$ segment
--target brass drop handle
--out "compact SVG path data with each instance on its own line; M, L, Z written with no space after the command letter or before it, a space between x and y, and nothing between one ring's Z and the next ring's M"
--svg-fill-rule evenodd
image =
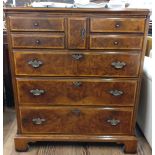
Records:
M79 109L74 109L71 111L74 115L78 116L82 113L81 112Z
M34 89L30 90L30 93L34 95L35 96L39 96L45 93L45 92L46 91L37 89Z
M118 61L116 62L112 62L111 65L116 69L121 69L127 65L125 64L127 63Z
M79 81L75 81L74 83L73 81L73 85L76 87L80 87L82 84L83 83Z
M32 120L33 124L38 125L44 124L42 123L46 121L46 120L42 118L33 118Z
M34 22L33 25L35 26L39 26L39 23L38 22Z
M40 40L36 40L35 43L38 45L41 43Z
M119 96L123 95L123 91L119 90L110 90L109 93L114 96Z
M120 122L120 120L112 119L108 119L107 122L111 124L113 126L115 126L119 124Z
M44 63L40 60L34 59L33 60L29 60L28 63L30 65L34 68L38 68Z
M72 54L72 58L75 60L79 60L83 58L85 56L82 54Z
M81 31L81 36L82 40L84 40L86 35L86 31L84 27Z

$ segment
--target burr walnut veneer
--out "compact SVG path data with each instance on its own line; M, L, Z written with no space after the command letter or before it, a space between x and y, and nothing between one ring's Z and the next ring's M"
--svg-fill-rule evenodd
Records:
M28 147L28 142L45 141L65 141L100 142L114 142L124 144L126 153L136 153L137 141L135 135L135 126L143 62L145 51L149 19L149 10L129 9L116 10L108 9L81 9L27 8L5 8L7 21L10 61L17 116L18 127L17 134L15 138L15 148L19 151L26 151Z

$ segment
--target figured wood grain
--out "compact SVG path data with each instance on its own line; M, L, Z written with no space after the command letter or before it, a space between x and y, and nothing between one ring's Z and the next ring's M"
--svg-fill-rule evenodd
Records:
M21 17L9 17L10 23L11 32L12 31L64 31L64 18L52 17L48 18L50 17L33 17L31 16L23 17L19 16ZM24 18L24 21L23 19Z
M14 148L14 138L17 129L15 115L15 110L6 108L3 119L4 119L4 126L3 130L5 134L3 136L4 139L3 144L3 154L6 155L61 155L89 155L124 155L123 151L122 150L122 145L117 145L113 143L68 143L60 142L56 143L52 142L43 142L31 143L30 146L30 150L31 151L19 153L21 152L16 152ZM145 138L140 132L138 128L137 129L138 144L137 153L134 155L151 155L152 153L151 149L148 143ZM130 155L132 154L127 154Z
M25 133L54 133L75 134L82 134L87 135L91 134L93 135L100 134L104 135L107 134L129 134L131 130L130 126L132 118L132 109L126 108L115 108L117 109L111 108L107 109L105 108L75 107L53 107L51 108L22 108L20 109L22 128L22 132ZM35 123L31 121L36 118L45 119L45 121L40 124L35 124ZM106 121L113 119L115 119L120 121L121 122L116 125L111 125L111 123Z
M143 18L100 18L98 17L94 18L96 17L90 19L90 31L93 32L116 32L114 33L119 32L129 32L140 33L144 33L145 23L145 19Z
M44 51L38 50L36 51L28 50L28 52L24 52L23 50L17 50L19 51L14 50L14 55L15 67L16 75L23 75L44 76L92 76L113 77L137 77L139 72L140 58L140 53L135 53L131 52L129 53L123 52L117 53L119 52L83 52L65 51L50 51L42 50ZM44 63L37 68L34 68L30 65L27 63L32 60L42 61L40 62ZM117 61L127 63L124 67L120 69L116 69L112 64L114 62L119 62ZM73 56L78 54L82 56L79 60L76 60Z
M125 49L132 50L130 49L141 50L142 48L143 40L143 36L133 35L116 35L112 34L114 35L107 34L109 35L100 34L96 35L98 34L93 34L91 35L90 36L90 49Z
M60 79L56 78L54 79L50 78L44 79L31 78L27 79L18 78L17 81L19 105L30 105L32 104L36 106L43 105L95 105L116 106L134 106L136 89L137 87L137 80L105 79ZM38 96L34 96L30 91L35 89L44 90L44 93ZM118 90L123 92L123 94L119 96L114 96L108 91L112 91L110 90ZM80 86L75 86L76 82L80 82Z
M19 33L15 34L11 34L12 42L12 46L15 48L54 48L63 49L65 45L64 44L64 34L58 34L60 33L54 34L44 34L36 33L26 34Z
M48 8L50 9L40 8L15 8L13 9L5 9L7 22L9 43L11 68L13 80L15 99L17 114L18 126L17 131L17 135L15 138L15 149L19 151L23 151L27 150L29 142L44 141L62 141L105 142L115 142L124 144L126 153L135 153L137 149L137 142L136 138L134 134L134 129L136 118L136 114L138 103L138 99L140 87L140 80L142 71L142 67L145 49L146 41L145 43L147 33L149 16L149 10L129 9L114 10L110 9L66 9L68 8L60 9L56 9ZM13 58L13 49L17 48L20 49L24 49L37 48L43 51L44 48L51 48L56 49L63 48L69 49L69 41L70 40L77 46L70 48L77 49L75 52L84 52L79 49L91 49L88 53L95 52L100 49L100 52L105 52L106 49L110 54L110 49L114 49L111 52L118 54L123 51L130 55L132 52L138 54L140 59L140 66L136 68L137 74L134 72L133 76L129 75L122 76L123 77L127 77L129 81L132 80L131 77L137 77L132 81L136 81L136 92L133 96L137 95L133 103L127 104L130 108L133 113L132 119L128 128L130 128L130 132L128 132L128 135L124 134L110 136L102 134L98 136L91 134L87 136L85 131L83 135L78 135L52 134L32 134L23 134L22 129L22 123L20 109L26 110L30 108L31 109L37 109L38 113L45 113L44 111L42 112L43 105L39 105L31 104L26 106L21 104L17 90L18 87L16 79L19 81L20 77L24 81L29 81L29 76L33 76L33 74L28 74L16 76L15 72L16 68L14 59ZM52 32L50 33L38 31L39 32L21 32L20 29L17 29L18 32L11 32L10 26L10 22L9 17L18 17L19 15L22 17L32 16L32 18L41 17L41 18L46 17L50 18L56 16L59 18L65 18L64 27L64 32ZM103 18L120 18L145 19L145 26L144 31L139 33L140 28L136 28L135 33L127 33L109 32L104 33L102 32L90 32L90 19L96 17ZM86 29L86 36L82 32L82 41L79 33L84 26ZM82 72L78 77L78 73L74 76L75 80L82 80L81 74L86 75ZM60 75L56 79L62 79L66 80L69 75L67 74L64 76ZM118 110L113 107L120 104L112 105L111 108L115 109L112 113L113 116ZM43 108L47 109L51 108L53 111L55 107L54 105L49 107L48 104ZM68 19L73 19L74 23L69 26ZM110 60L106 56L107 60L103 59L100 63L107 62ZM100 103L93 106L97 109L101 107ZM50 36L58 36L58 38L49 40ZM91 81L97 76L92 73L93 77L89 77ZM80 104L79 107L80 111L84 110L82 104ZM129 109L124 104L121 109ZM37 47L34 43L34 39L37 39L37 45ZM120 127L120 131L124 131L124 126ZM104 104L104 108L109 108L109 105ZM46 77L41 78L39 74L38 79L46 79ZM97 92L97 96L101 94L102 91ZM82 119L82 121L88 125L85 119ZM91 110L92 106L86 104ZM85 79L89 76L88 71L87 73ZM92 60L88 60L89 64L91 64ZM122 80L128 80L126 79L120 78L120 82ZM77 116L79 110L75 110ZM65 104L65 108L66 108L70 105ZM96 117L99 113L94 112ZM78 71L80 71L83 67L82 65ZM98 98L97 97L94 101L95 104ZM114 77L121 77L121 74ZM72 35L72 39L68 39L68 38ZM129 85L125 87L129 90ZM79 101L79 96L75 99ZM76 106L71 105L71 109ZM76 127L76 131L80 131L77 128L77 124ZM100 130L100 125L96 131ZM67 30L72 29L71 33ZM90 90L88 92L80 91L86 93L91 92ZM62 93L58 92L55 96ZM79 23L74 20L78 19ZM38 38L42 38L38 42ZM55 61L59 58L55 57ZM99 61L99 57L95 60ZM88 84L90 80L86 80ZM98 83L95 79L94 83ZM38 86L38 82L37 84L32 86ZM89 88L93 90L93 86ZM123 119L121 114L119 117ZM101 121L96 121L95 123L102 121L99 119ZM30 91L23 93L26 94ZM90 115L93 116L91 111ZM92 49L96 49L94 52ZM115 61L119 61L116 58ZM99 76L101 80L102 76ZM113 103L116 101L113 99ZM67 61L69 60L64 57ZM43 44L38 44L43 42ZM47 93L45 91L44 95ZM28 130L30 128L27 126ZM30 79L33 81L33 78ZM69 109L66 109L67 112ZM50 117L50 114L47 115ZM53 76L52 74L49 76ZM72 97L72 93L70 96ZM102 100L104 101L104 97ZM60 104L58 107L60 108ZM30 112L29 110L26 112ZM82 81L75 81L80 82ZM137 85L138 80L138 87Z
M71 49L86 49L86 26L87 18L79 18L76 17L72 18L68 18L68 48Z

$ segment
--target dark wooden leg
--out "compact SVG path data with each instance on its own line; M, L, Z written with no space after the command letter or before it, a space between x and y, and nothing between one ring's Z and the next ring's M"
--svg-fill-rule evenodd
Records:
M137 153L137 140L131 140L129 141L125 141L124 144L124 152L127 153L131 153L129 154L133 153Z
M17 138L17 136L14 140L15 146L15 150L21 152L26 152L28 149L28 141L22 138Z

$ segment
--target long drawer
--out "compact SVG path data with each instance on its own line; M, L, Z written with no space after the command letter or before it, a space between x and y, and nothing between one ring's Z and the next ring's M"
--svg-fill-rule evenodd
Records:
M87 107L83 108L79 107L56 107L50 108L48 107L40 108L36 107L38 108L21 108L20 111L21 121L22 133L53 133L74 134L125 134L129 134L131 131L131 126L133 113L132 109L128 108L93 108Z
M13 48L51 48L64 49L65 43L64 38L64 34L58 33L42 33L44 34L38 33L22 33L24 34L20 33L13 33L15 34L11 34L12 44Z
M127 53L123 52L118 53L116 52L82 52L78 53L67 51L64 52L60 51L45 51L47 50L39 51L41 50L33 51L29 50L29 52L25 52L21 50L14 50L14 54L15 68L16 75L45 76L91 76L114 77L134 77L138 76L140 63L140 54L131 52Z
M103 18L97 17L95 18L95 17L90 19L90 31L93 32L127 32L140 33L144 33L145 21L145 19L143 18Z
M19 16L21 17L9 17L10 25L11 32L12 31L64 31L64 18L56 17L31 17L33 16L29 17L25 17Z
M17 83L17 87L19 104L22 105L33 105L37 106L44 105L95 105L118 106L134 106L137 87L137 80L119 79L86 79L76 78L72 79L68 78L18 78L16 79Z
M113 35L97 34L91 34L90 37L90 49L131 49L129 50L133 49L140 50L142 49L143 37L144 36L134 35Z

